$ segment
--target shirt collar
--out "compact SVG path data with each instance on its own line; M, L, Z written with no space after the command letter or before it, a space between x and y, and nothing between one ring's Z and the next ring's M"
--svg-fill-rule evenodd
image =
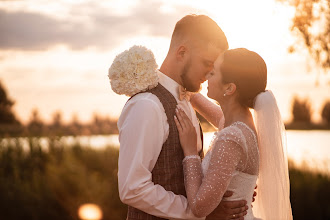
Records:
M159 83L163 86L178 100L179 100L179 87L182 85L180 85L175 81L160 71L158 69L157 71L159 78Z

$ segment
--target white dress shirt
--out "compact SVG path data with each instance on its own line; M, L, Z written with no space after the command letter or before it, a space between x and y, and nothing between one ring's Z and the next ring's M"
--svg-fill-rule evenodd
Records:
M172 219L201 219L194 216L188 206L187 199L181 195L175 195L172 191L167 191L161 186L152 182L152 172L162 148L163 143L167 140L169 132L169 126L163 105L155 95L150 93L142 93L135 96L124 106L118 122L120 148L118 168L118 182L120 198L122 202L152 215ZM199 124L194 110L189 102L185 100L180 101L178 91L180 85L176 82L158 70L159 81L175 98L178 104L185 112L192 121L197 133L197 144L198 150L202 149Z

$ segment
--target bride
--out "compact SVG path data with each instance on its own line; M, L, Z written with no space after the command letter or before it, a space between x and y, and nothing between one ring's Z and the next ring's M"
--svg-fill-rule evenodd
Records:
M195 109L209 121L220 128L215 134L208 152L202 162L198 154L196 144L197 139L195 130L190 120L181 109L177 108L175 119L185 157L183 161L185 184L189 206L197 217L208 216L219 204L225 192L231 189L234 193L229 200L245 200L250 208L255 185L258 184L256 200L253 204L253 209L249 208L247 214L244 219L285 220L292 219L292 215L289 194L289 185L288 168L285 147L285 141L284 126L280 116L276 101L271 91L265 91L267 80L267 69L264 61L257 53L241 48L227 51L218 57L214 65L214 69L208 78L208 96L218 102L221 108L211 102L200 94L196 94L191 97L191 102ZM254 109L254 119L250 111L250 108ZM231 219L239 218L234 214Z

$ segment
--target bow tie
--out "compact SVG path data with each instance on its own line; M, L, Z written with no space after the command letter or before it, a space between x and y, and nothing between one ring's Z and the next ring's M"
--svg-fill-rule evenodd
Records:
M185 100L190 101L190 99L191 93L185 90L187 89L183 88L185 87L179 86L179 100L182 101L183 99L187 99Z

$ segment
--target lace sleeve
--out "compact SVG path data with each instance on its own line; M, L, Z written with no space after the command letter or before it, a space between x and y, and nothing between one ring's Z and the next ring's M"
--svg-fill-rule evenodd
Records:
M227 134L222 134L214 144L208 169L204 178L202 172L201 163L199 159L191 158L186 159L183 163L185 181L188 203L192 211L196 217L203 217L209 215L219 204L230 182L233 175L237 169L238 165L246 157L244 149L241 145L242 142L238 136L231 133Z
M199 93L192 95L190 101L194 109L199 113L208 121L214 126L220 130L223 128L224 122L224 118L222 110L220 106L215 104Z

